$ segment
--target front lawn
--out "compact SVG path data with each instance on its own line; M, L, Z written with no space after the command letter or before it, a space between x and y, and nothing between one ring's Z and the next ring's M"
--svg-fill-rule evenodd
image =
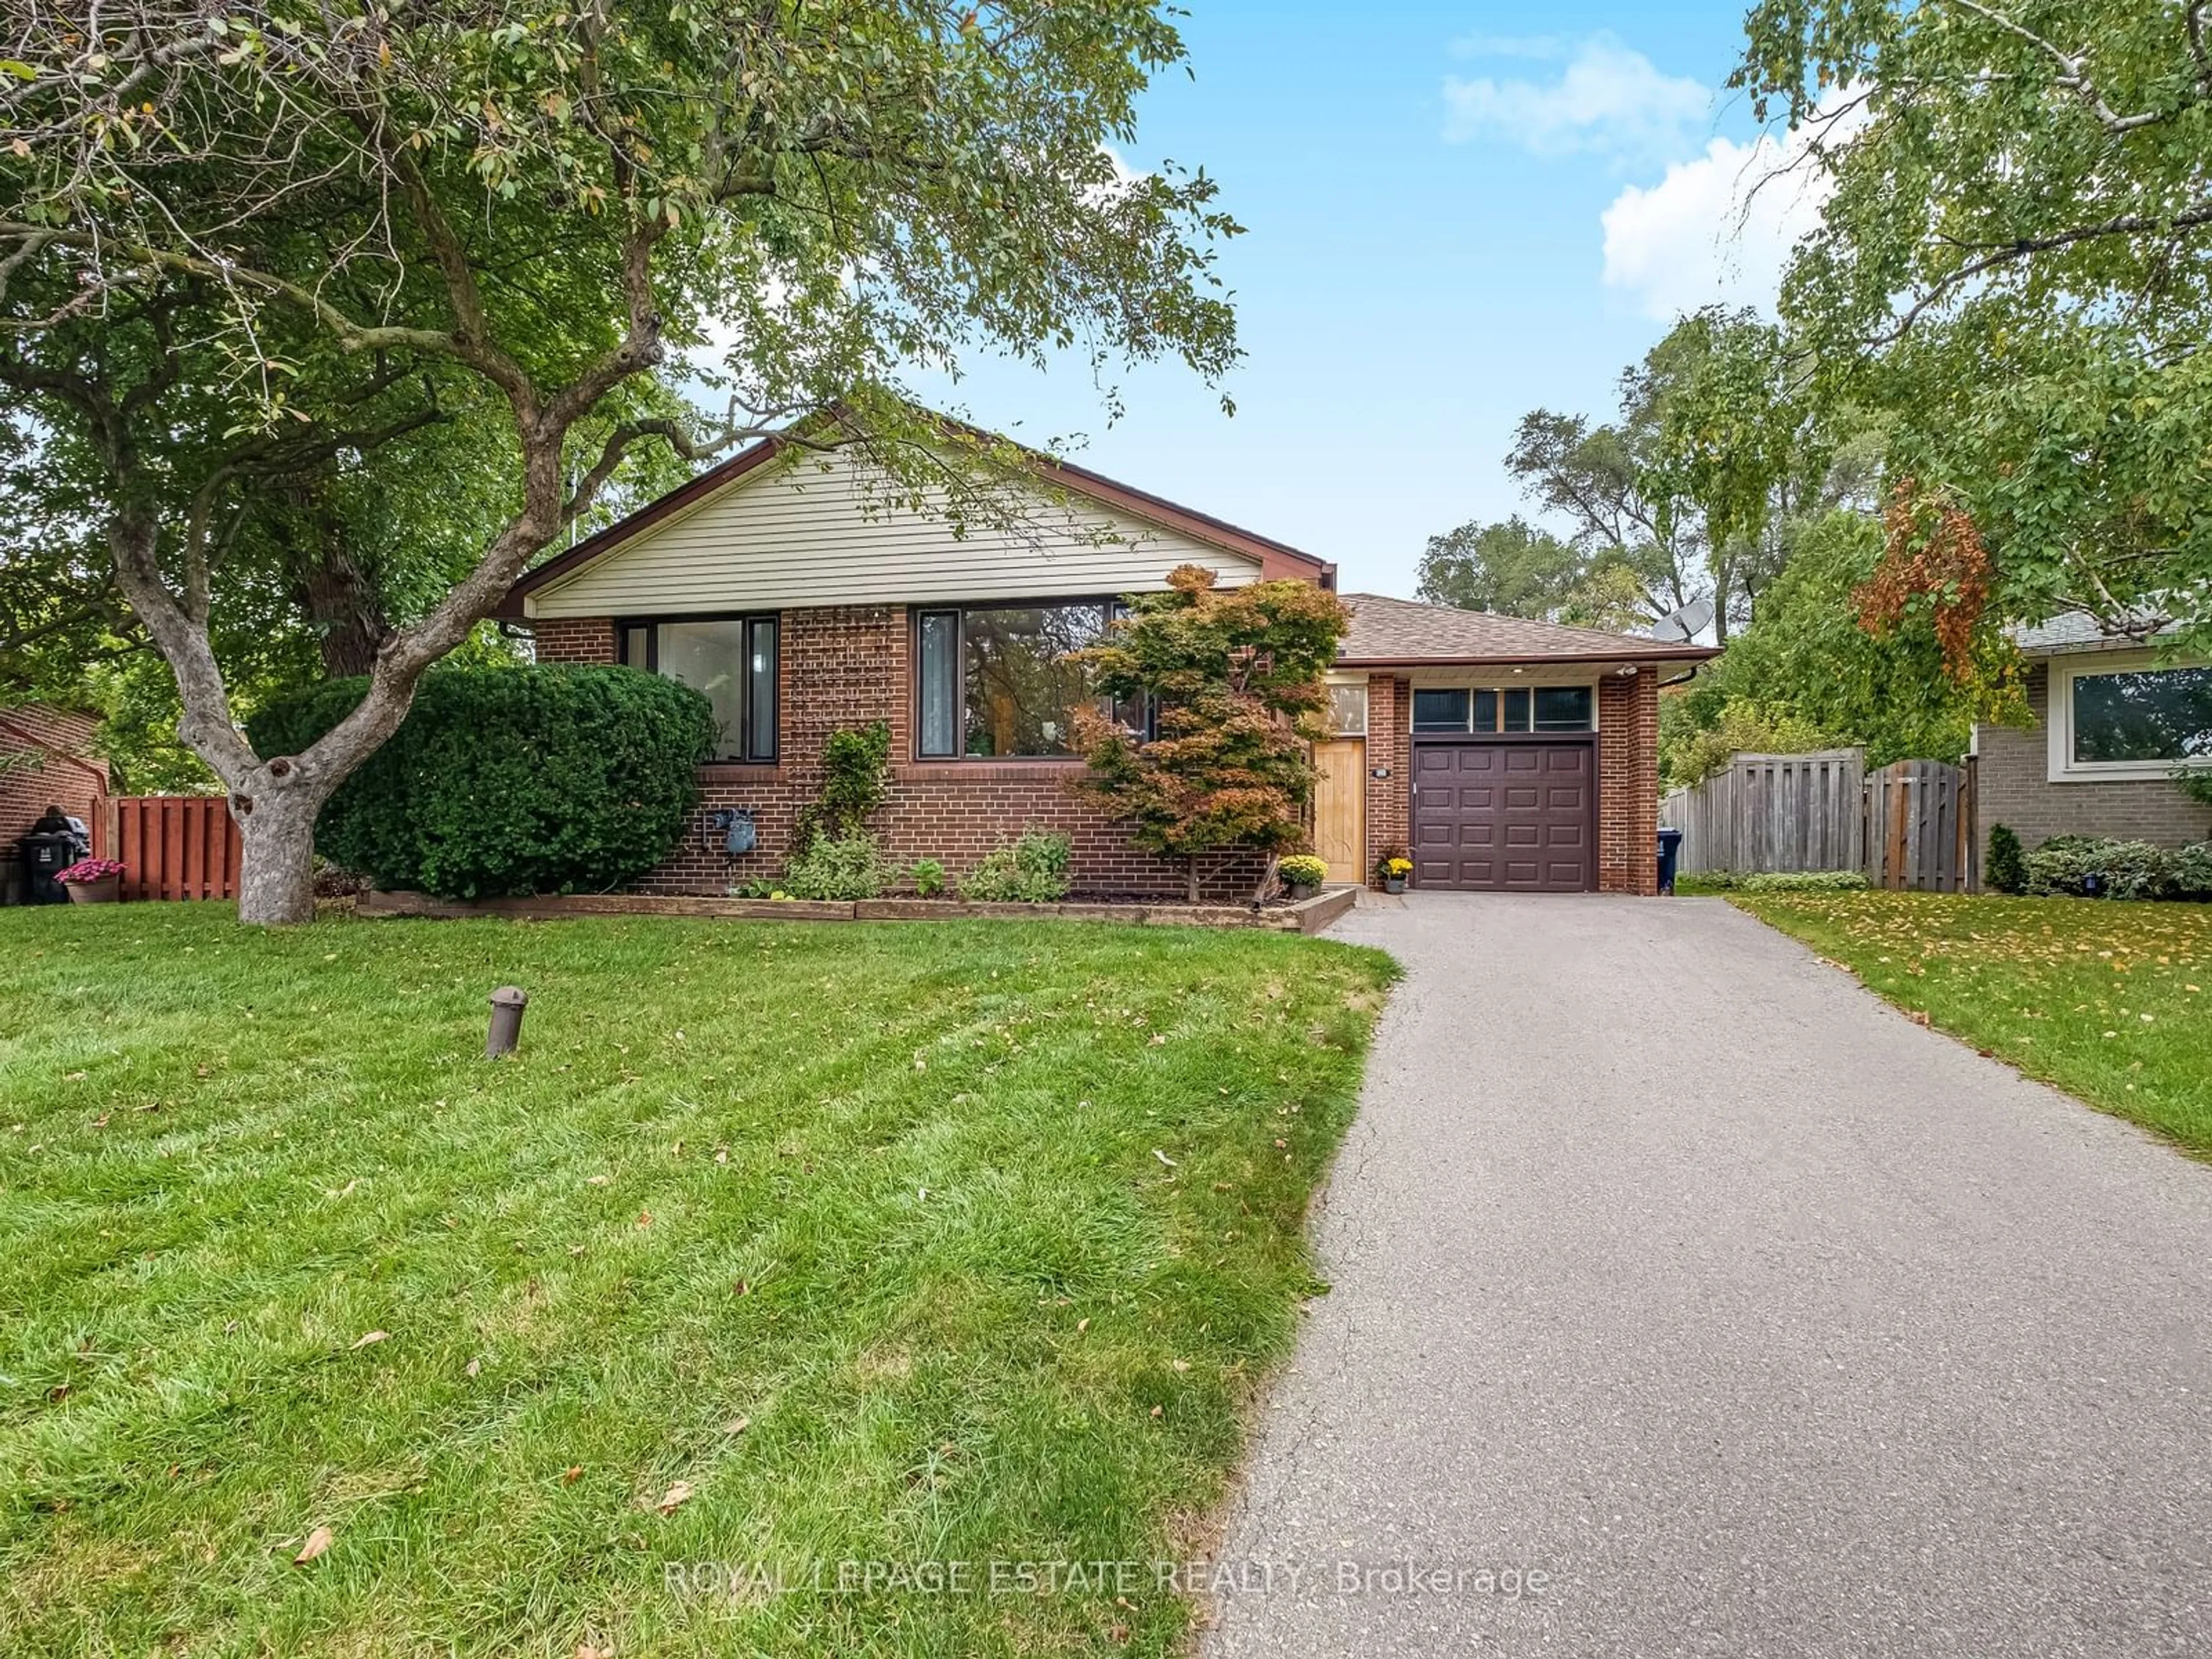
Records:
M272 934L243 932L213 906L0 911L0 1624L14 1650L47 1653L1018 1655L1172 1650L1189 1611L1152 1577L991 1564L1145 1563L1197 1550L1236 1457L1255 1381L1288 1350L1312 1276L1300 1229L1307 1197L1346 1123L1389 964L1376 953L1273 934L1044 924L823 927L661 921L329 924ZM511 981L532 995L519 1059L480 1059L489 991ZM884 1581L918 1565L940 1590Z
M2212 906L1875 891L1835 894L1732 894L1733 902L1851 969L1872 988L1939 1028L2099 1107L2160 1133L2196 1153L2212 1153Z

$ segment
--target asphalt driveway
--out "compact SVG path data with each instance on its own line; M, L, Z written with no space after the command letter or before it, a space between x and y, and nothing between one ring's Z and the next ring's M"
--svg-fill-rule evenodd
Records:
M1453 1655L2006 1656L2212 1654L2212 1170L1912 1024L1790 940L1719 902L1433 895L1352 915L1335 935L1385 946L1407 964L1317 1229L1331 1293L1315 1303L1294 1368L1273 1393L1249 1486L1221 1556L1208 1659Z

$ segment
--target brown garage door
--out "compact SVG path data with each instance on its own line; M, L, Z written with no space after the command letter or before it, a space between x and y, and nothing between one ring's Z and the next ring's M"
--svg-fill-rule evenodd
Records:
M1587 743L1430 743L1415 746L1413 834L1414 885L1436 889L1548 891L1587 890L1595 887L1595 786L1592 745Z

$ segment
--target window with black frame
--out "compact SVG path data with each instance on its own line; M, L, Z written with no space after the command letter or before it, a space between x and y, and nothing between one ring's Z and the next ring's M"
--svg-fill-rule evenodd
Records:
M1018 605L981 605L923 611L916 619L918 751L923 758L1054 758L1073 754L1073 715L1091 699L1086 673L1072 655L1102 641L1117 607L1109 599ZM1142 711L1133 705L1111 713L1141 731L1147 725Z
M776 617L770 614L726 618L629 621L617 627L618 653L621 663L686 684L707 696L714 709L719 732L714 758L726 762L772 763L777 758L779 627Z
M1594 728L1595 691L1589 684L1492 688L1417 688L1413 694L1413 731L1418 734L1529 734L1588 732Z

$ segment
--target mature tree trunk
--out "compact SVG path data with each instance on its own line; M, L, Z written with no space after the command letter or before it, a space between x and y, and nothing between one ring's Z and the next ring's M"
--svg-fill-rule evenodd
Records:
M1187 856L1187 899L1191 905L1195 906L1201 902L1199 856L1194 854Z
M392 629L375 583L356 558L349 541L347 525L331 501L329 477L321 473L302 479L291 492L290 509L280 522L279 533L286 536L295 599L316 630L324 668L332 678L367 675L374 670L379 649Z
M240 830L243 845L239 902L240 921L266 924L305 923L315 920L313 880L313 830L325 795L306 789L287 789L279 786L252 796L233 794L230 809Z
M1281 859L1280 853L1271 852L1254 893L1254 902L1263 902L1270 895L1278 878Z

